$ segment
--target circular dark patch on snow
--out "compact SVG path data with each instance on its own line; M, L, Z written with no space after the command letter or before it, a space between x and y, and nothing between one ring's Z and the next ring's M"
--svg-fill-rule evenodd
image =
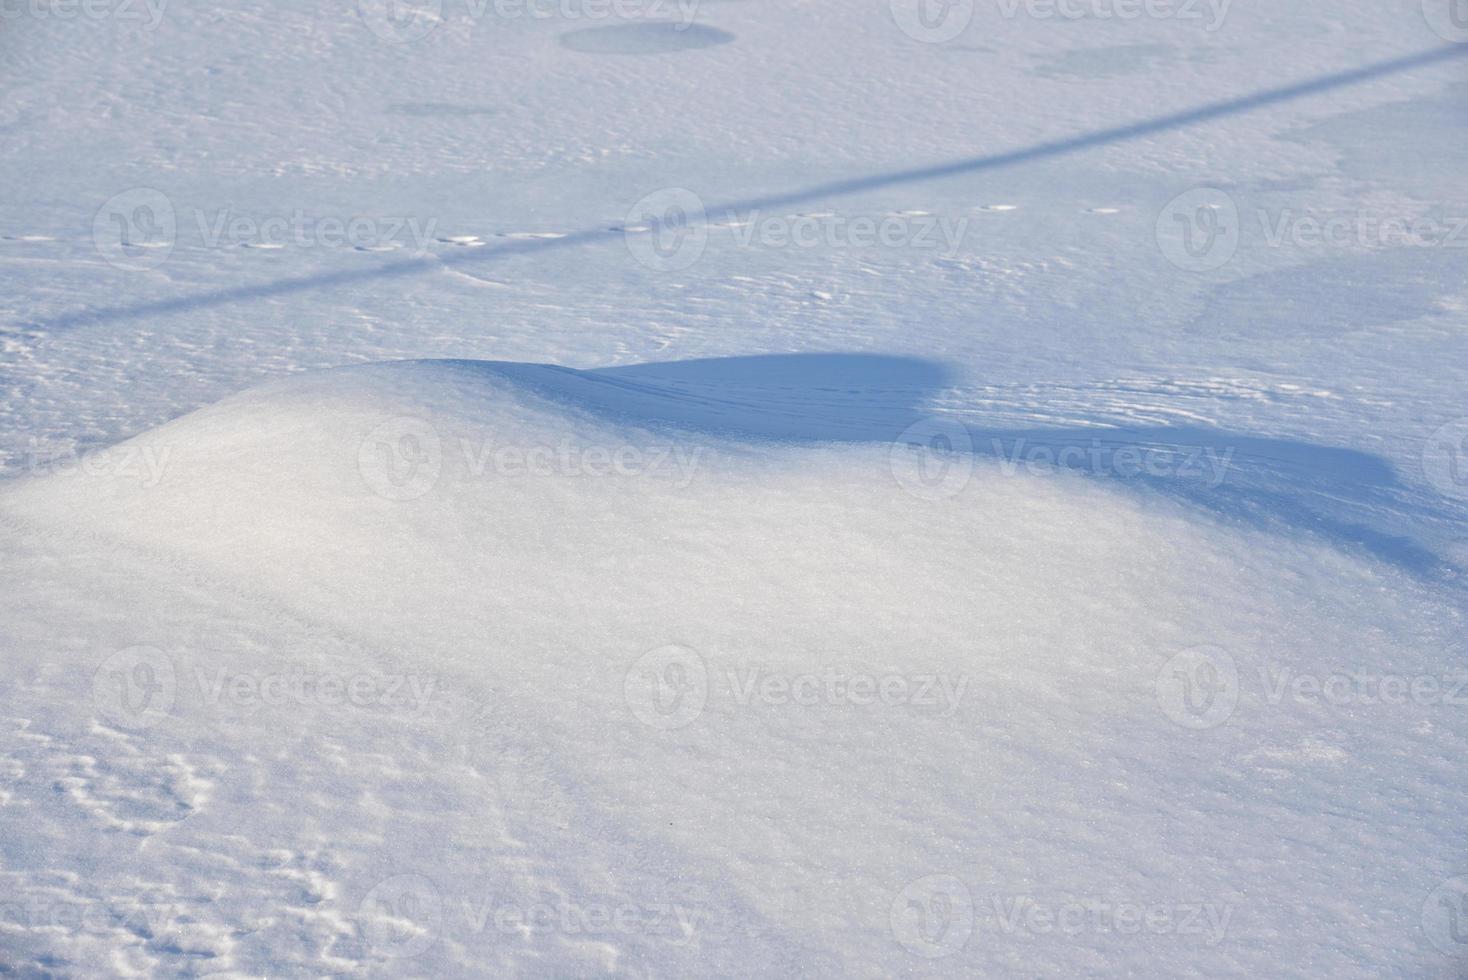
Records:
M582 29L562 34L560 40L565 47L584 53L648 55L709 47L734 41L735 35L719 29L695 24L686 25L676 22L649 22Z

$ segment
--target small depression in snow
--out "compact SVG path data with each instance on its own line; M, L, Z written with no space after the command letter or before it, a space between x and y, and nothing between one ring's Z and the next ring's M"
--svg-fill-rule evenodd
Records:
M580 29L561 35L561 43L566 47L583 53L647 55L709 47L734 41L734 35L720 29L699 25L674 22L650 22Z

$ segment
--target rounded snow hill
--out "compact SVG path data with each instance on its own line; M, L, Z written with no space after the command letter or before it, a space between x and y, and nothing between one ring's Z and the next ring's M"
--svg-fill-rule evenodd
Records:
M6 698L16 732L7 755L31 777L7 783L10 894L170 912L171 927L25 934L23 955L163 972L206 959L215 970L392 969L447 975L486 971L879 974L1419 974L1440 965L1447 920L1429 895L1456 895L1468 723L1453 681L1458 613L1398 571L1311 542L1226 526L1176 503L1075 474L1029 475L962 451L962 432L920 410L942 373L923 363L853 358L767 370L735 360L592 372L505 362L401 362L290 377L186 416L72 467L0 490L13 643L38 665Z

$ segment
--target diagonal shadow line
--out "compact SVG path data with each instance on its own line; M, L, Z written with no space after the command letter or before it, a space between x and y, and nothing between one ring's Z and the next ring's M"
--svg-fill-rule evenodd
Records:
M825 183L784 193L727 202L707 210L733 212L803 203L864 191L982 171L1072 153L1096 146L1127 141L1168 130L1176 129L1424 67L1468 55L1468 44L1451 44L1418 53L1145 120L1018 149L940 164ZM445 265L467 265L559 249L607 239L606 229L598 228L571 233L557 239L526 240L462 254L401 260L369 268L288 278L265 284L210 291L163 300L102 308L44 318L20 325L18 330L57 330L89 323L165 314L356 282L415 274Z

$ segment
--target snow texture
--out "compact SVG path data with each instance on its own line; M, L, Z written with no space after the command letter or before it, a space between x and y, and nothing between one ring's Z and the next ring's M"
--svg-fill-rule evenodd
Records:
M960 976L1459 977L1468 966L1468 688L1463 570L1468 563L1468 184L1468 29L1436 0L1014 3L668 2L154 3L7 6L0 46L12 78L0 111L0 728L0 972L22 976Z

